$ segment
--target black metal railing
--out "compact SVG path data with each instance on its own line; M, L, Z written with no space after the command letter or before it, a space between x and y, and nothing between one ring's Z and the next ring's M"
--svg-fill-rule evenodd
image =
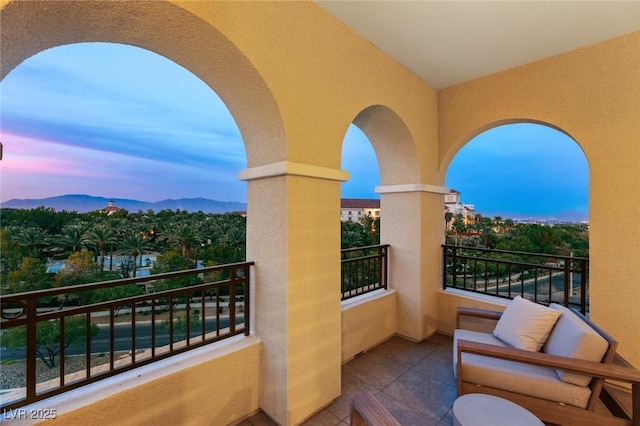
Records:
M388 257L389 245L377 245L375 246L370 246L346 249L341 250L341 291L343 300L380 289L387 289Z
M577 308L584 314L588 311L588 258L496 250L448 245L443 245L443 288L454 288L511 299L518 295L538 303L547 305L553 302Z
M239 334L249 335L250 314L249 309L250 269L253 261L219 266L21 293L1 296L0 300L3 364L24 363L23 376L9 389L2 389L2 413L25 405L183 352ZM87 304L99 292L108 291L120 298Z

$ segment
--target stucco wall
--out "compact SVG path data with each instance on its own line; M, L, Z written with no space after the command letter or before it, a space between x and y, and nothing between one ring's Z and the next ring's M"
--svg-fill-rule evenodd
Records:
M508 300L494 297L481 295L453 289L447 289L438 291L438 332L452 336L456 327L456 308L461 307L483 309L497 311L504 311L508 303ZM495 328L495 321L475 321L474 330L489 332ZM470 329L465 326L464 329Z
M344 301L342 305L342 363L347 362L356 355L373 347L394 335L397 329L397 293L392 290L380 290L375 292Z
M199 348L179 356L163 360L80 388L25 407L26 413L42 409L56 411L57 418L41 422L65 425L166 425L170 424L191 425L224 425L234 423L259 410L260 368L260 357L262 342L256 337L237 336L228 340ZM34 424L32 419L13 419L10 424L16 426Z
M590 178L590 299L591 318L620 341L619 352L637 367L640 363L640 288L634 267L640 257L640 228L632 218L640 208L639 184L640 180L640 61L640 31L483 78L451 87L439 92L440 173L444 176L449 163L459 148L477 134L493 125L522 120L541 122L559 128L574 138L584 151L589 164Z

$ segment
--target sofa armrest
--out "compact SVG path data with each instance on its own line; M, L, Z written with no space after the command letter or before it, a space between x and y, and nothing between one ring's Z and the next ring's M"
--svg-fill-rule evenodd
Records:
M606 364L547 354L547 353L527 351L509 347L501 347L493 345L465 340L460 340L457 342L458 372L458 378L460 373L462 353L467 353L480 355L556 369L587 375L599 378L617 380L634 385L640 386L640 371L634 368L626 366L611 364Z
M494 320L498 321L504 312L483 309L464 307L457 307L456 316L456 328L460 328L460 320L462 316L465 316L478 318Z
M459 390L464 380L462 376L462 353L467 353L524 363L582 374L606 380L613 380L631 384L631 425L640 426L640 371L630 365L607 364L547 354L548 353L526 351L509 347L501 347L489 344L474 342L467 340L457 340L457 372Z

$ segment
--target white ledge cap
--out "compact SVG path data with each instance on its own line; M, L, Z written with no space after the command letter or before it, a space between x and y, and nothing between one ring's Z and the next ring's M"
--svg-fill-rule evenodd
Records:
M261 166L241 170L238 175L239 179L245 181L282 176L299 176L338 181L349 181L349 173L342 170L307 164L288 161L277 162Z

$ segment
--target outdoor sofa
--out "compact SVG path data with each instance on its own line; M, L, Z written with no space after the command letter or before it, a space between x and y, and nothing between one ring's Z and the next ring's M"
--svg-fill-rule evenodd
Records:
M453 365L458 384L458 394L483 393L502 397L523 406L545 422L561 425L640 425L640 372L629 366L623 367L612 363L616 355L617 342L578 311L553 303L549 307L536 304L517 296L503 312L498 312L469 308L457 308L457 322L453 344ZM632 385L632 414L618 417L603 413L597 404L606 378ZM491 320L496 324L492 332L462 329L460 325L462 319L473 324Z

